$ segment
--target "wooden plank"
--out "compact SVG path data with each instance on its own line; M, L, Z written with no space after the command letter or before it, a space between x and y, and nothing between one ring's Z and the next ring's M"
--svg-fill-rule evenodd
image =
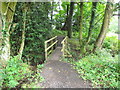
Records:
M46 52L48 50L54 45L58 42L58 40L56 41L51 45L48 47L47 46Z
M54 37L44 42L45 44L45 59L47 60L48 55L54 50L50 50L48 53L47 51L55 45L58 41L59 40L57 40L52 44L48 47L47 48L47 43L55 39L57 39L57 37L57 36Z
M61 53L62 51L63 53L63 57L72 57L72 56L68 50L67 51L68 45L67 47L68 42L66 41L68 41L68 37L66 36L61 43L62 45ZM70 55L65 55L68 54Z
M70 53L66 48L65 50L69 55Z
M62 49L61 50L63 54L63 58L65 54L65 45L66 47L65 42L67 38L67 36L66 36L61 43L62 45Z
M66 36L61 43L62 45L63 41L64 43L67 38L67 36Z
M50 50L48 53L48 56L52 51L54 50Z
M64 55L64 57L72 57L72 55Z
M47 43L56 38L58 37L56 36L44 42Z

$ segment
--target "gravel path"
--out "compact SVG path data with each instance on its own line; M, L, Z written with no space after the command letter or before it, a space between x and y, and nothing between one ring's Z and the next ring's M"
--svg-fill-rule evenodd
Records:
M80 78L78 73L73 69L72 70L72 65L68 63L61 61L59 61L62 55L61 48L62 47L57 47L54 52L50 55L50 57L45 64L44 69L43 67L41 75L44 77L45 81L42 82L37 85L45 88L90 88L90 86L91 86L89 82L85 81L81 78Z

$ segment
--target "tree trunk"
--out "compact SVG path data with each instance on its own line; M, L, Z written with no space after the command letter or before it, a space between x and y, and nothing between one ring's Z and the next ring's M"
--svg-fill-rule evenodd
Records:
M97 2L93 2L92 5L92 10L91 17L89 30L87 40L86 44L88 44L90 40L92 34L92 30L94 26L95 13L97 5Z
M23 26L22 35L22 39L19 51L18 56L19 54L19 59L23 58L22 57L22 54L24 49L25 39L25 35L26 23L26 15L28 8L26 5L27 4L24 4L23 9Z
M3 37L2 32L1 32L3 24L2 26L2 15L0 13L0 63L3 61L1 56L2 54L2 47L3 39L2 41Z
M79 31L79 41L81 46L82 44L82 35L83 23L83 2L80 2L80 11L79 24L80 22L79 26L80 24Z
M96 40L93 51L97 50L95 49L97 48L101 48L102 46L102 44L106 35L107 31L109 27L110 19L113 13L113 8L110 2L107 2L104 16L103 22L100 33L99 34L97 39Z
M70 5L70 9L67 22L68 30L68 37L71 38L72 36L72 28L71 30L72 24L72 19L74 7L74 2L71 2Z
M0 17L1 22L0 20L1 24L2 23L0 27L2 30L0 31L2 43L1 45L2 45L0 48L0 53L1 51L0 56L0 61L2 64L6 64L7 62L10 58L10 35L9 30L10 32L11 23L12 23L15 10L16 2L7 2L9 3L4 2L0 2L1 10L0 15L1 19Z

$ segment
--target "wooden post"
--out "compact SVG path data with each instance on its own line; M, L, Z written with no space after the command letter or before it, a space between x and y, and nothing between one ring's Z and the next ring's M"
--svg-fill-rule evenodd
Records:
M63 57L72 57L72 56L68 50L68 37L66 36L61 43L62 45L62 50L61 50L63 53Z
M68 45L67 41L68 37L66 35L66 50L68 50ZM67 53L66 54L67 56Z
M57 44L58 40L56 40L57 36L54 37L46 41L45 41L44 45L45 43L45 60L47 60L48 54L51 52L47 52L48 50L52 48L53 50L54 45ZM54 43L53 41L52 43L48 48L47 45L48 47L47 43L54 40L55 39Z
M55 49L57 47L57 43L59 42L57 42L55 45ZM57 39L57 38L56 36L56 41L58 41Z
M54 45L51 49L51 53L54 49ZM51 44L54 43L54 38L51 42Z
M45 41L45 60L47 60L47 43Z
M63 58L64 56L64 47L65 49L64 41L63 43Z

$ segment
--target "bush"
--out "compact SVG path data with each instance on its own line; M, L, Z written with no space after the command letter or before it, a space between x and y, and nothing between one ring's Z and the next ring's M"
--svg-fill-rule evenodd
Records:
M120 66L118 64L118 56L112 57L110 53L109 53L104 49L102 50L100 50L95 53L97 54L91 54L83 58L77 62L73 62L73 64L76 66L73 68L77 69L78 73L80 73L83 79L88 80L89 80L93 83L93 87L108 87L117 88L118 86L118 81L120 80L119 76L120 70Z
M41 75L42 70L41 72L41 70L44 66L44 64L40 64L38 65L37 66L37 70L33 76L32 74L30 79L29 77L28 80L30 82L26 83L24 83L20 86L23 88L43 88L37 84L41 82L45 80L44 79Z
M19 60L17 56L16 56L12 58L8 61L8 62L6 66L7 67L2 68L4 67L0 67L2 72L0 74L1 78L2 76L2 80L0 86L1 87L12 87L10 88L17 86L19 83L19 81L27 77L28 73L29 75L31 71L29 70L29 66L26 64L21 61L23 60Z
M52 29L51 35L53 36L57 36L61 35L66 36L67 35L67 31L63 31L54 29L53 31Z
M120 39L119 41L117 36L107 36L104 41L103 46L104 48L111 49L113 54L114 54L118 53L119 49L119 48L118 45L119 47L118 42L120 45Z

